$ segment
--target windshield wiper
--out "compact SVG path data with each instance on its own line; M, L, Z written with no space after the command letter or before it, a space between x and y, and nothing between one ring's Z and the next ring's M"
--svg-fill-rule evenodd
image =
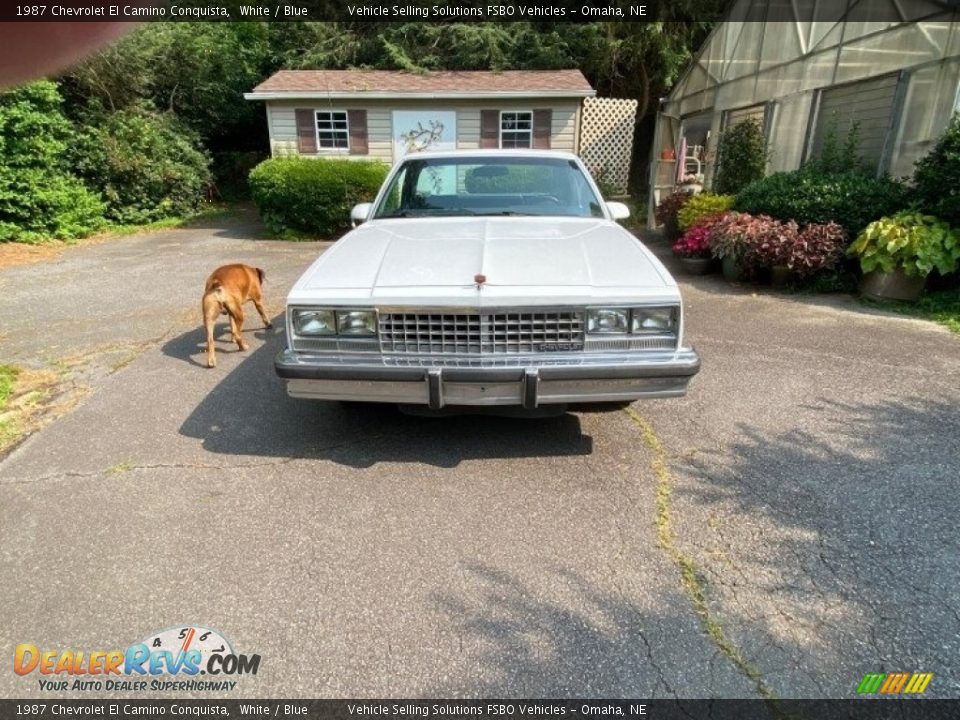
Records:
M496 211L494 212L490 212L474 213L475 215L480 216L540 216L535 213L531 213L515 211Z
M439 209L405 210L393 213L387 216L392 218L399 217L421 217L461 215L468 216L472 216L478 214L466 209Z

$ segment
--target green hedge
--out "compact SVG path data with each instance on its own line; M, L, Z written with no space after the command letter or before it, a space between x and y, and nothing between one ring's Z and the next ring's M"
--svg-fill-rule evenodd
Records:
M71 124L62 114L60 94L55 84L48 81L37 81L0 94L0 241L36 242L52 238L67 239L87 235L103 227L103 206L99 198L70 173L64 155L73 135Z
M82 128L68 154L74 171L86 182L87 186L99 192L107 204L106 215L111 221L130 224L148 223L170 217L189 216L199 209L211 184L210 160L199 148L200 142L196 134L169 114L156 113L147 107L136 107L111 113L98 118L98 122Z
M843 228L850 239L854 238L869 223L883 216L893 214L905 208L908 201L905 186L889 178L876 178L855 171L827 173L808 168L795 171L777 173L749 184L737 195L733 205L733 210L758 215L768 215L780 220L793 220L800 224L837 222Z
M267 159L252 170L249 177L250 192L268 229L277 234L296 233L331 235L350 226L350 209L358 203L372 201L388 172L388 166L378 161L367 161L290 157Z

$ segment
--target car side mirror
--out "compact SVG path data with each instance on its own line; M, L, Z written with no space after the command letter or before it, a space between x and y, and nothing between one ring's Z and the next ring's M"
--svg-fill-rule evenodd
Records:
M620 220L628 218L630 215L630 209L626 204L619 202L609 201L605 203L608 212L613 220Z
M351 218L352 226L354 227L366 221L370 213L372 207L372 203L362 203L354 206L351 211Z

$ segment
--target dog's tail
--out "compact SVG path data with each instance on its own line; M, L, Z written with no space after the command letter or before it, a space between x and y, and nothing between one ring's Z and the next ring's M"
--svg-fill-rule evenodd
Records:
M260 284L262 285L265 279L265 271L258 267L255 269L259 279Z

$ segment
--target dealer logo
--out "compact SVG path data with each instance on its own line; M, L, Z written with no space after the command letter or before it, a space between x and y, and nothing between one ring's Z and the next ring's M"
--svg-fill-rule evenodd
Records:
M237 684L232 676L257 675L261 657L257 654L248 655L235 652L231 643L218 631L202 626L185 624L156 632L122 650L40 649L36 644L22 643L16 646L14 656L14 671L17 675L26 676L36 672L40 689L46 691L83 690L119 690L124 691L161 690L232 690ZM210 676L202 681L197 676Z

